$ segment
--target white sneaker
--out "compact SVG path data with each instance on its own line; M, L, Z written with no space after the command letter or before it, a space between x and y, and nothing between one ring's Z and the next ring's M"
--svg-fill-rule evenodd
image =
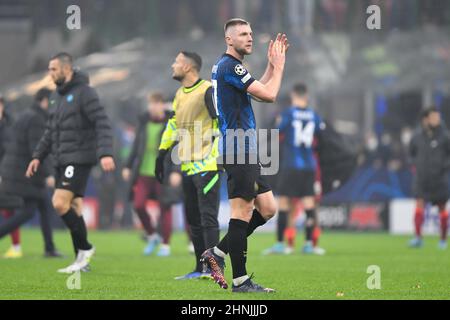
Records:
M79 250L76 262L75 263L79 266L79 270L80 270L86 267L89 263L92 257L94 256L95 252L95 247L93 247L89 250Z
M95 247L93 247L89 250L79 250L78 253L77 257L74 263L67 267L62 269L60 269L56 272L61 273L69 274L80 271L88 266L91 259L95 253Z
M79 271L82 269L75 263L74 263L69 266L65 268L59 269L56 271L59 273L67 274L71 274L75 272Z
M325 249L318 247L314 247L313 250L313 254L318 255L325 255L326 251Z

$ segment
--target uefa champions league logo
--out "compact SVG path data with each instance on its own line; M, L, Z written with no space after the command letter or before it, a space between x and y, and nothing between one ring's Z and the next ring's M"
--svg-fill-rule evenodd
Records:
M244 75L247 71L241 64L239 64L235 66L235 73L240 76Z

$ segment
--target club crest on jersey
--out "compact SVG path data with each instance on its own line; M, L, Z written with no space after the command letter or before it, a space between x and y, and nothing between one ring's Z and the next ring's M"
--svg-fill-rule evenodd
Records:
M244 75L247 71L241 64L239 64L235 66L235 73L240 76Z
M69 102L69 103L73 101L74 97L71 93L68 97L67 95L67 102Z

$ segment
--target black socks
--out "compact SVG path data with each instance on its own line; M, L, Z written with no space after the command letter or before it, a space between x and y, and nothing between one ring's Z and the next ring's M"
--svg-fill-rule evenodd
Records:
M229 253L231 260L233 275L233 279L247 275L246 267L247 249L247 231L250 224L242 220L234 219L230 219L228 233L228 241Z
M83 217L78 216L76 212L71 208L67 213L62 216L64 222L69 229L71 233L73 243L75 251L78 252L78 250L91 250L92 246L87 239L87 229Z
M258 210L254 209L251 220L249 222L247 232L247 236L249 236L260 226L264 225L266 222L266 221L259 212Z
M267 222L256 209L254 209L252 217L248 224L247 233L246 232L247 237L251 235L254 231L254 230L260 226L265 224ZM226 254L228 254L229 250L228 241L228 232L222 239L218 245L217 244L217 248Z
M284 210L280 210L278 214L277 227L277 241L279 242L283 242L284 240L284 232L287 226L288 214L288 212Z
M312 241L313 237L313 232L316 225L316 216L315 209L311 209L309 210L305 210L306 216L307 217L306 222L305 231L306 237L306 241Z

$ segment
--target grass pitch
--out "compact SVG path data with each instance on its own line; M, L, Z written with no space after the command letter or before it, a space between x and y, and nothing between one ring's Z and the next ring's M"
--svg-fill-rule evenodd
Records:
M16 260L0 259L0 299L128 299L189 300L280 299L284 300L315 299L450 299L450 250L440 251L437 247L438 237L426 237L423 249L407 249L408 237L377 234L324 233L320 243L327 251L326 256L305 256L298 252L289 256L262 256L261 251L273 244L274 234L256 233L249 240L248 272L255 274L254 282L277 289L276 294L232 294L230 290L222 290L214 282L207 280L197 280L175 281L174 277L192 271L194 264L194 257L188 254L185 234L179 233L174 235L172 241L172 255L166 258L141 256L144 244L139 238L139 232L90 232L90 241L97 247L97 253L92 263L92 273L81 273L81 290L69 290L66 285L68 276L55 273L58 268L65 267L74 260L68 232L61 231L54 234L57 248L67 256L63 259L46 259L42 258L43 242L39 231L24 229L22 233L23 258ZM372 275L366 272L370 265L379 266L381 271L381 290L368 290L366 280ZM0 253L5 252L11 243L8 237L0 240ZM231 283L231 267L227 259L226 277Z

